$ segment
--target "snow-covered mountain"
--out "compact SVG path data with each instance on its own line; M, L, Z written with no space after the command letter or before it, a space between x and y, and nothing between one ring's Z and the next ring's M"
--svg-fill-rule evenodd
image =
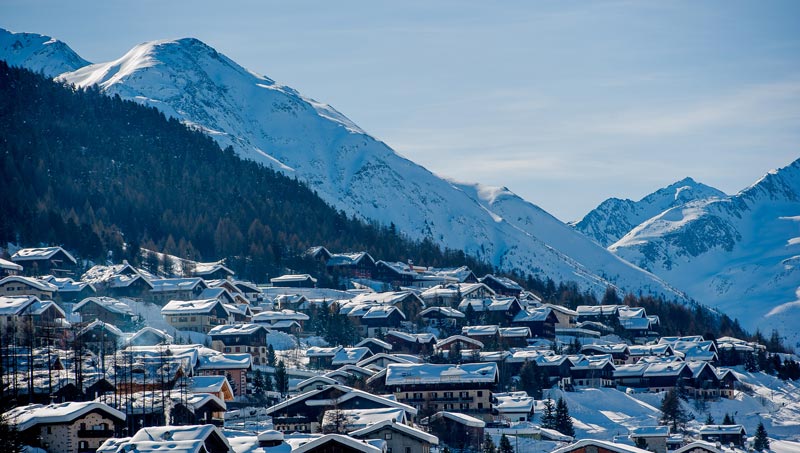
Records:
M385 224L394 223L398 230L413 238L429 237L441 244L484 258L505 269L516 269L559 281L576 280L582 288L602 292L611 281L626 290L664 294L671 298L683 298L681 294L658 278L620 259L538 208L505 190L453 184L395 153L390 147L367 134L351 121L330 106L302 96L294 90L247 70L195 38L149 42L136 46L118 60L86 66L59 78L83 87L98 84L104 92L152 106L206 132L224 146L230 145L244 158L251 159L302 179L327 202L351 215ZM486 191L504 194L489 202Z
M685 291L694 298L736 317L749 329L759 328L767 334L774 327L787 336L792 346L800 342L800 263L800 158L786 167L770 172L752 185L733 196L694 201L670 209L642 223L608 248L631 262L649 270Z
M628 199L610 198L604 201L581 220L571 224L579 231L606 247L617 241L638 225L668 209L693 201L717 197L727 197L725 193L719 190L695 181L689 177L658 190L637 201Z
M30 33L16 33L0 28L0 54L10 65L23 67L42 72L49 77L53 77L68 71L73 71L89 64L64 43L47 36Z

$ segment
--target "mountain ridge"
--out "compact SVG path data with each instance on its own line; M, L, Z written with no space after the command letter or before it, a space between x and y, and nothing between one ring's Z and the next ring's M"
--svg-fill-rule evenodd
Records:
M239 155L298 178L319 194L324 201L351 216L385 225L393 224L411 239L429 238L444 247L460 250L505 270L516 270L542 278L548 277L558 281L576 281L582 289L602 294L607 286L616 285L623 291L659 294L671 299L686 300L684 295L654 275L630 265L601 247L590 247L579 260L558 250L558 246L539 239L535 228L518 224L511 213L498 214L495 209L470 191L465 191L398 154L384 143L365 133L332 107L301 95L297 92L242 67L207 45L194 38L163 40L139 44L117 60L92 65L61 75L59 79L83 88L97 83L105 93L157 108L165 114L204 131L223 147L231 145ZM584 242L584 238L571 228L553 228L563 243ZM528 217L540 220L545 227L553 223L536 205L527 203Z

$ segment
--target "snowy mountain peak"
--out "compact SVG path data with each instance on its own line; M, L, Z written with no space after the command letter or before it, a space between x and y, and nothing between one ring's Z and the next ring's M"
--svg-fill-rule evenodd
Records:
M627 199L611 198L604 201L595 209L589 213L580 221L572 224L575 228L604 246L608 246L617 241L642 222L670 208L697 200L727 196L724 192L696 181L690 177L686 177L646 196L637 202Z
M13 66L25 67L34 71L43 73L49 77L53 77L64 72L73 71L90 63L82 58L63 42L48 36L31 33L15 33L0 27L0 57Z
M759 327L763 332L775 327L789 337L791 345L800 342L800 328L793 322L800 314L800 304L797 299L800 288L800 158L785 167L768 173L752 185L733 196L698 200L671 208L643 222L608 248L633 263L650 270L674 285L686 290L693 297L739 318L747 328Z

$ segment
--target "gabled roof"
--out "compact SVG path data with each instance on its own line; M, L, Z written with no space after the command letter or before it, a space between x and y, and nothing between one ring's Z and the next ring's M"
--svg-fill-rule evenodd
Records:
M670 433L670 426L658 426L643 426L632 428L629 435L631 438L644 437L669 437Z
M123 301L109 297L90 297L84 299L73 307L73 312L78 312L87 305L94 304L108 311L115 313L126 315L133 315L134 313L130 306Z
M400 275L404 275L412 277L416 277L418 274L412 267L405 263L399 262L389 262L380 260L376 262L376 266L384 266L387 268Z
M384 420L384 421L372 424L364 428L351 432L350 435L356 437L366 437L373 433L381 430L385 428L394 430L408 436L433 445L438 445L439 438L420 430L407 425L390 420Z
M0 296L0 316L9 316L22 314L29 306L35 302L42 302L35 296L29 295L7 296Z
M247 353L238 354L222 353L217 353L213 354L204 354L199 356L197 369L210 369L214 370L225 369L247 369L251 367L252 361L252 356Z
M131 443L135 443L151 441L158 442L202 441L206 440L213 435L218 436L230 450L230 445L226 438L216 426L208 424L206 425L172 426L154 426L140 429L130 440Z
M737 424L732 425L702 425L698 430L699 435L746 435L746 431L743 425Z
M521 311L514 317L513 322L517 323L532 322L543 322L547 321L549 317L553 316L553 318L557 320L552 309L548 307L538 307L536 308L528 308Z
M235 272L223 265L224 260L219 262L203 263L200 262L194 263L194 268L192 272L193 275L201 277L203 276L212 274L220 270L222 270L226 273L231 276L235 274Z
M293 389L299 389L307 386L316 382L320 383L323 385L335 385L339 382L331 378L323 375L324 376L314 376L310 378L304 380L292 386Z
M96 320L83 327L78 333L79 336L89 332L95 328L99 328L106 331L110 334L120 339L125 335L120 329L113 325L99 320Z
M454 412L444 411L440 411L429 417L430 422L431 421L439 419L444 418L460 424L472 427L476 427L481 428L485 427L485 422L477 418L465 414Z
M440 314L445 317L454 318L464 318L465 314L458 310L448 307L430 307L423 310L419 313L420 316L425 317L428 315L436 313Z
M21 283L41 291L50 292L55 292L59 289L56 286L46 281L31 277L27 277L18 275L14 275L0 279L0 286L1 286L7 283Z
M193 290L198 287L206 288L207 286L204 280L199 277L187 277L185 278L171 278L155 279L150 282L153 287L152 292L188 291Z
M459 311L465 312L470 305L475 312L493 311L498 311L502 312L507 311L515 304L520 305L516 298L512 297L490 297L492 298L474 299L466 298L459 303L458 308Z
M272 284L278 283L301 282L309 280L313 282L313 283L317 283L317 279L308 274L288 274L269 279Z
M520 392L500 393L494 393L492 396L495 401L492 406L495 411L496 409L499 413L516 412L533 413L535 398L528 396L527 392L521 391Z
M254 315L253 318L253 322L272 322L284 320L305 321L310 319L308 315L291 310L282 310L280 311L263 311Z
M226 389L231 392L230 385L225 376L196 376L191 379L189 385L189 391L193 393L217 393L222 392Z
M550 308L551 310L559 312L569 316L573 316L574 317L578 315L578 312L576 311L560 305L552 304L543 304L542 307L545 308Z
M96 290L94 286L88 282L76 281L68 277L56 277L51 275L49 276L42 277L43 280L56 286L59 293L79 292L88 287L94 292Z
M416 343L433 343L437 340L435 335L431 333L420 333L414 334L392 330L391 330L386 333L386 336L390 336L398 338L407 342Z
M263 324L245 323L239 323L235 324L220 325L213 328L209 331L208 335L214 337L214 336L235 335L252 335L260 331L268 332L268 329Z
M304 453L318 449L322 449L324 445L333 444L340 444L361 453L382 453L383 450L365 442L354 439L348 436L337 434L326 434L296 448L292 449L292 453Z
M362 319L382 319L389 318L392 314L397 312L405 321L406 317L403 313L398 307L394 306L375 305L370 308L367 312L363 314Z
M21 271L23 270L23 266L20 265L10 261L0 258L0 269L6 269L10 270Z
M188 300L190 301L173 300L167 303L161 310L161 315L201 314L209 313L219 306L229 315L228 311L219 299L204 299L202 300Z
M643 374L645 377L664 376L679 376L683 372L686 367L686 363L682 362L667 362L665 363L651 363L646 369Z
M371 343L375 344L383 349L388 351L392 350L393 346L386 342L377 338L369 337L362 340L354 346L359 347L366 346Z
M584 451L585 447L590 446L594 446L613 453L648 453L648 450L641 449L634 446L595 439L582 439L570 445L556 449L551 453L568 453L580 451Z
M402 409L412 415L416 415L418 411L413 407L399 402L395 400L376 395L349 387L337 384L309 391L288 399L266 409L267 416L279 410L304 400L306 405L333 405L342 403L356 397L365 398L377 403L386 407L393 407ZM332 388L344 393L335 399L314 400L314 397L323 392L327 391Z
M385 384L388 386L393 385L416 384L435 384L444 382L453 383L494 383L498 377L498 369L496 363L467 363L459 365L421 363L423 364L388 364Z
M501 338L517 338L521 337L523 338L527 338L531 337L531 332L529 327L503 327L498 330Z
M99 410L109 417L123 422L126 418L125 414L103 403L97 402L69 402L67 403L46 405L36 404L17 407L3 414L4 417L17 427L18 431L24 431L38 425L69 423L92 411Z
M505 277L497 276L492 274L488 274L479 280L484 283L488 280L492 280L501 286L509 290L519 291L523 291L523 288L515 281Z
M499 327L496 325L483 325L479 326L466 326L462 327L462 335L469 336L488 336L497 335L499 331Z
M162 338L164 340L161 342L169 344L173 342L173 337L165 332L158 329L152 327L146 326L135 333L127 340L126 344L131 344L135 343L138 339L144 335L149 334Z
M29 248L21 249L12 255L11 260L15 262L22 261L26 261L46 259L50 259L59 252L63 252L67 258L74 264L77 264L77 260L63 248L57 246L55 247Z
M410 297L417 300L424 305L424 302L414 293L410 291L389 291L387 292L381 292L377 293L371 292L358 294L350 300L353 303L372 303L382 305L394 305Z
M358 347L356 348L342 348L337 351L332 360L332 365L355 364L373 354L367 347Z
M575 308L579 316L604 316L617 315L619 308L625 306L617 305L581 305Z
M375 260L366 252L360 252L356 253L345 253L331 254L331 256L326 263L326 266L332 267L333 266L346 266L357 265L365 258L374 264Z
M461 342L469 344L479 349L483 348L484 344L477 340L461 335L453 335L439 341L435 344L435 349L442 349L448 347L449 344L456 342Z
M367 367L372 364L380 360L385 360L394 363L415 363L400 355L383 353L379 353L364 359L356 364L360 367Z

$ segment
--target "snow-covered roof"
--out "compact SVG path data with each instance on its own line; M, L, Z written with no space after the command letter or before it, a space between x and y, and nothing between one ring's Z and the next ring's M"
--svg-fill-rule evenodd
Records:
M29 306L35 302L40 302L36 296L26 295L19 295L17 296L0 296L0 316L5 316L18 315L27 310Z
M464 318L465 314L458 310L448 307L430 307L423 310L419 313L420 316L425 317L428 315L436 313L440 314L445 317L454 318Z
M143 336L149 334L163 339L163 342L168 344L173 342L173 337L162 330L156 329L152 327L147 326L134 333L127 341L128 344L134 344L139 339Z
M171 278L155 279L150 281L153 287L152 292L161 292L184 291L193 290L200 285L204 288L207 286L201 277L187 277L185 278Z
M194 263L194 268L192 272L193 275L201 277L207 275L209 275L221 270L230 275L234 275L235 272L223 265L223 260L219 262L214 262L206 263L198 262Z
M154 426L140 429L129 441L130 444L134 444L137 448L132 451L138 451L141 444L148 442L156 442L160 444L160 448L152 451L174 451L170 446L174 445L179 451L183 451L180 446L180 442L200 442L201 446L212 434L216 434L227 447L230 452L230 446L226 438L219 430L216 426L209 424L204 425L170 426Z
M337 351L336 352L332 360L332 365L336 366L338 365L355 364L373 353L366 347L357 347L355 348L342 348Z
M619 308L625 306L617 305L596 305L592 306L586 305L579 305L576 309L579 316L602 316L617 315Z
M22 276L18 275L12 275L4 278L0 280L0 286L4 285L8 283L21 283L41 291L48 292L55 292L59 289L56 286L46 281L31 277Z
M518 303L517 299L513 297L505 297L501 298L497 297L490 297L492 298L475 299L467 298L461 301L458 306L458 310L462 312L466 311L468 306L471 306L473 310L477 312L492 311L508 311L514 303Z
M582 346L581 351L582 352L588 351L593 352L598 352L602 354L624 354L628 352L628 345L624 343L617 343L615 344L589 344Z
M316 284L317 279L308 274L287 274L281 276L269 279L272 284L278 283L301 282L309 280Z
M451 284L433 287L422 292L421 297L424 299L439 297L455 297L460 294L462 297L466 297L480 289L484 289L489 294L495 294L494 291L483 283L460 283L458 284Z
M669 362L665 363L650 363L645 370L643 375L646 377L661 376L677 376L682 373L686 366L685 362Z
M408 342L417 343L415 342L424 343L428 343L435 342L437 339L435 335L431 333L419 333L413 334L405 332L391 330L386 333L386 336L392 336L403 340Z
M584 451L585 447L592 446L597 447L612 453L648 453L648 450L641 449L631 445L629 445L607 441L594 439L582 439L570 445L553 450L552 453L570 453L578 451Z
M388 364L385 384L388 386L393 385L416 384L459 383L492 383L496 381L498 374L497 364L491 363L469 363L458 365L421 363L423 364Z
M224 376L196 376L190 379L189 388L190 392L195 393L220 393L225 387L227 383L227 378Z
M337 443L345 446L355 451L362 453L383 453L382 449L365 442L357 440L345 435L335 434L326 434L300 446L292 449L292 453L304 453L317 450L326 451L322 446L332 443Z
M123 422L126 418L125 414L103 403L91 401L92 402L70 402L58 404L43 405L37 404L17 407L3 414L4 418L16 426L19 431L24 431L37 425L50 424L70 423L88 413L92 411L98 410L110 417Z
M531 337L531 332L529 327L506 327L502 328L499 328L499 334L501 338L520 338L518 337L526 338Z
M644 318L647 316L644 308L640 307L635 307L623 306L618 309L618 314L620 318Z
M702 425L698 430L698 434L703 435L746 435L746 431L743 425L737 424L732 425Z
M499 331L499 327L496 325L481 325L477 326L466 326L462 327L462 335L469 336L490 336L497 335Z
M618 365L614 371L613 374L615 378L630 377L642 377L649 364L640 362L636 364Z
M83 308L90 304L95 304L111 312L126 315L133 315L134 313L132 309L124 300L120 300L109 297L90 297L84 299L73 307L73 312L78 312Z
M435 348L438 349L448 348L448 345L457 342L461 342L469 344L479 349L483 348L484 344L478 340L473 339L462 335L453 335L439 341L435 344Z
M198 369L210 369L214 370L225 369L247 369L251 367L252 361L252 356L247 353L238 354L222 353L217 353L213 354L203 354L199 356Z
M396 423L402 424L406 422L406 412L398 408L390 408L360 409L351 409L339 410L333 409L325 411L322 423L323 429L329 426L346 421L346 431L359 430L372 425L383 422Z
M657 344L653 345L634 345L628 346L630 356L663 356L669 354L673 352L671 346L668 344Z
M647 317L638 317L622 318L622 316L619 320L622 327L627 330L633 330L642 331L650 329L651 324L651 320Z
M167 303L161 310L161 315L201 314L209 313L219 305L227 313L228 311L219 299L203 299L199 300L188 300L190 301L173 300Z
M345 266L354 265L358 264L361 260L368 257L370 261L374 262L374 259L366 252L360 252L356 253L342 253L332 254L326 263L326 266Z
M326 386L321 389L311 390L283 401L266 409L268 415L301 401L305 401L305 405L337 405L354 398L364 398L379 404L384 407L400 408L412 416L417 414L418 410L411 406L383 396L377 395L335 383L334 385ZM334 400L329 399L319 400L313 398L332 387L343 393Z
M99 328L106 331L112 335L118 338L123 338L124 334L120 329L113 325L99 320L94 320L79 331L78 335L82 335L96 328Z
M410 296L413 298L418 299L418 298L412 291L390 291L386 292L372 292L357 294L350 301L354 303L371 303L383 305L394 305L404 300Z
M659 426L643 426L632 428L630 431L630 438L645 437L669 437L670 433L670 427L658 425Z
M444 418L458 423L467 426L481 428L485 427L485 422L477 418L461 413L445 411L440 411L428 418L432 421L437 419Z
M502 286L509 290L522 291L523 289L518 283L511 279L504 277L500 276L496 276L492 274L488 274L479 280L482 282L489 280L493 280Z
M10 261L0 258L0 269L4 269L18 271L22 271L24 267L20 265Z
M20 249L12 255L11 260L16 262L19 261L25 261L49 259L59 252L63 252L68 259L74 264L77 264L77 260L63 248L57 246L55 247L29 248Z
M338 351L343 348L341 346L331 347L325 347L311 346L306 351L306 357L334 357Z
M569 316L578 316L578 312L576 311L560 305L552 304L545 304L541 307L546 308L550 308L551 310L559 312Z
M369 337L364 339L355 345L355 347L359 347L366 346L370 343L373 343L377 345L386 350L392 350L393 346L386 342L377 338Z
M551 308L547 307L539 307L535 308L528 308L521 311L514 317L513 322L545 322L550 316L553 312Z
M245 323L238 323L236 324L219 325L210 330L208 334L210 336L237 335L251 335L261 330L267 330L263 324Z
M253 322L271 322L283 320L306 321L310 319L308 315L291 310L282 310L280 311L263 311L254 315L253 318Z
M367 425L367 427L351 432L350 435L356 437L364 437L368 436L372 433L379 431L386 428L398 431L408 436L433 445L438 445L439 439L435 436L397 421L389 419Z
M406 317L400 309L395 306L376 305L371 307L367 312L363 314L362 319L384 319L389 317L395 312L399 313L399 314L405 321Z
M492 396L495 400L492 407L500 413L517 412L522 412L529 413L533 412L534 404L534 398L529 396L526 392L522 391L517 392L503 393L494 393Z
M93 285L87 282L81 281L76 281L68 277L56 277L51 275L51 276L42 277L43 280L56 286L59 293L78 292L83 291L86 287L90 287L92 291L96 291Z

